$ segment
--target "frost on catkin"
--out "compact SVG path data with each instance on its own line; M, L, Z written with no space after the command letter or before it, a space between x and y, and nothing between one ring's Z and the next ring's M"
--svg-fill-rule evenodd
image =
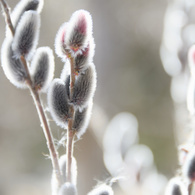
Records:
M52 116L57 125L61 126L61 127L66 129L69 116L69 107L68 98L65 85L61 79L54 79L51 84L48 91L48 105Z
M1 50L1 61L2 67L7 78L9 79L11 83L17 87L22 88L23 88L27 87L25 83L26 77L27 79L27 74L22 62L21 61L20 59L16 59L14 56L14 53L11 46L13 38L11 37L7 37L4 41Z
M31 64L31 69L30 69L32 76L34 86L42 92L46 92L47 89L53 78L54 72L54 58L52 50L48 47L41 47L37 49L34 57Z
M96 72L94 64L91 64L85 71L85 72L80 74L76 80L75 83L72 100L71 101L74 105L75 107L79 108L83 109L82 108L86 107L86 106L89 102L89 100L93 97L96 87Z
M18 58L22 55L29 60L32 56L38 43L39 34L40 22L40 18L39 14L35 11L26 11L22 16L20 21L17 26L15 31L15 35L13 41L12 48L14 52L16 58Z

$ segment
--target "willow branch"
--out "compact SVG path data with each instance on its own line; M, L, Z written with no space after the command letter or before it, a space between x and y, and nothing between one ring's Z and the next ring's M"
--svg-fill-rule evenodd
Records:
M11 21L10 14L10 10L5 0L0 0L1 3L3 8L5 17L5 21L9 28L13 36L14 36L15 32L15 30Z
M72 168L72 158L73 154L74 142L75 130L72 130L74 114L75 112L74 107L75 106L71 105L69 110L70 116L68 122L68 129L67 136L66 149L67 159L66 174L67 182L72 182L72 176L71 172ZM74 59L72 56L70 59L70 68L71 72L70 81L70 101L72 101L73 94L75 82L75 78L74 63Z
M30 90L33 97L34 102L36 106L39 117L47 143L47 145L50 155L54 172L58 181L59 185L62 184L62 178L60 169L59 164L58 154L55 147L52 133L51 132L46 116L40 98L39 94L38 89L33 86L33 83L30 75L29 70L26 59L25 58L22 54L20 58L23 64L27 74L26 83L28 85L29 89ZM14 37L15 31L15 30L12 23L9 12L9 9L7 4L4 0L0 0L1 3L4 11L5 13L5 20L11 32Z

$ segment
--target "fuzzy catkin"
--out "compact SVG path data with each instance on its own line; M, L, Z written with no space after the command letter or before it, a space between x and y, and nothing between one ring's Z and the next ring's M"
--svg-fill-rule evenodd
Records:
M11 83L17 87L22 88L26 88L27 86L25 83L26 77L27 79L27 74L23 64L20 59L16 59L14 56L14 53L11 46L12 44L13 38L11 37L7 37L4 41L2 45L1 52L1 64L5 74Z
M54 58L52 50L48 47L41 47L37 49L34 57L31 63L30 71L32 75L33 82L35 87L39 89L42 92L46 92L47 89L53 78L54 72Z
M14 28L16 28L17 25L21 17L24 13L26 11L32 10L33 11L37 11L39 13L41 12L43 5L43 0L21 0L15 7L12 13L11 12L11 17L12 23Z
M174 177L176 178L172 178L168 183L165 191L165 195L188 195L188 191L186 186L185 185L182 181L180 177Z
M69 115L69 107L68 98L65 86L62 80L60 79L54 79L51 84L48 91L48 105L52 116L57 125L61 126L63 128L67 128L67 126Z
M94 64L90 64L86 70L85 71L85 72L80 74L76 80L75 83L73 94L71 101L76 108L80 108L81 109L85 107L86 107L89 102L89 100L93 97L96 87L96 72Z
M66 59L66 51L67 47L65 41L66 30L68 25L68 23L66 22L63 24L62 24L58 31L56 35L55 42L55 51L58 56L59 57L60 57L62 61L65 61Z
M114 195L114 193L112 189L109 185L103 184L100 185L96 187L90 192L86 195Z
M67 182L63 184L60 189L58 193L58 195L77 195L77 190L75 185L68 182Z
M73 128L76 132L77 137L79 138L84 134L86 130L90 120L91 114L93 103L92 99L91 102L90 100L88 106L82 109L83 110L77 109L75 112L75 114L73 124Z
M65 41L68 48L69 49L75 53L77 53L78 50L81 50L88 46L87 45L89 41L92 36L92 18L89 12L88 12L84 10L79 10L75 12L74 12L71 18L70 19L68 27L66 32L66 36Z
M35 11L26 11L22 16L16 28L16 29L12 45L12 48L14 52L16 58L20 58L22 55L29 60L32 56L38 43L39 34L40 22L40 18L39 14Z
M84 48L84 50L76 55L75 59L75 63L74 66L75 70L77 73L81 73L85 71L87 69L88 65L92 63L93 61L94 52L95 46L94 40L95 39L91 38L86 48Z

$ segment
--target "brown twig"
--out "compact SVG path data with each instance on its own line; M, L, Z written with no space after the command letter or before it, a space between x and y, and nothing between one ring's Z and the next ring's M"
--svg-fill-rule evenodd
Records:
M71 172L73 151L74 143L75 130L72 129L73 123L74 114L75 112L74 107L75 106L71 105L69 110L70 116L69 121L68 119L68 124L66 148L67 159L66 174L67 182L72 182L72 176ZM70 57L70 68L71 72L70 83L70 101L72 101L73 91L74 91L75 79L74 62L74 58L72 57Z
M15 32L15 30L11 21L10 15L9 11L10 13L10 10L6 2L7 1L1 0L0 1L1 2L5 15L5 21L9 28L13 36L14 36Z
M26 82L33 97L34 102L36 106L39 117L44 134L47 141L47 147L48 147L52 163L53 169L59 184L60 186L62 183L62 175L60 170L59 163L58 154L55 147L52 134L47 120L46 115L43 108L39 95L38 89L33 86L33 83L30 75L29 70L25 57L22 55L20 58L22 62L27 73L27 75ZM13 36L14 36L15 32L15 30L13 27L12 22L10 18L9 9L7 4L4 0L0 0L1 4L2 2L3 9L5 13L6 23L11 31Z

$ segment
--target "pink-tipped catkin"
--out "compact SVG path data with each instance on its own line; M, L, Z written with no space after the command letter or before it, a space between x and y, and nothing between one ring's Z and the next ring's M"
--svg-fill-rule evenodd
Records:
M91 38L86 48L81 52L76 55L75 60L74 69L75 67L75 72L80 73L84 72L87 68L93 61L93 59L95 47L94 39L92 38Z
M23 55L28 60L30 60L33 54L38 43L39 34L40 22L40 18L39 14L35 11L26 11L22 16L16 28L14 37L12 45L12 49L14 53L16 58L21 58L19 57Z
M48 47L41 47L37 49L35 54L31 63L30 72L32 76L33 83L35 87L36 88L41 92L46 92L53 78L54 72L54 60L53 51Z
M168 183L165 191L165 195L188 195L188 191L186 186L182 181L180 177L174 177L176 178L172 178Z
M90 192L86 195L114 195L114 193L112 189L109 185L103 184L100 185L96 187Z
M64 82L60 79L54 79L51 84L49 88L47 96L48 96L48 106L51 114L53 118L57 125L61 126L61 127L66 129L67 127L69 115L69 103L68 96Z
M65 42L67 46L68 49L72 51L72 53L76 53L81 50L82 50L87 47L87 45L92 36L92 18L89 12L88 12L84 10L79 10L75 12L74 12L69 22L69 24L66 33Z
M59 57L60 57L62 61L65 61L67 57L67 50L66 52L67 47L65 43L65 37L68 24L69 23L65 23L63 24L62 24L58 31L56 35L55 42L55 52L58 56Z

